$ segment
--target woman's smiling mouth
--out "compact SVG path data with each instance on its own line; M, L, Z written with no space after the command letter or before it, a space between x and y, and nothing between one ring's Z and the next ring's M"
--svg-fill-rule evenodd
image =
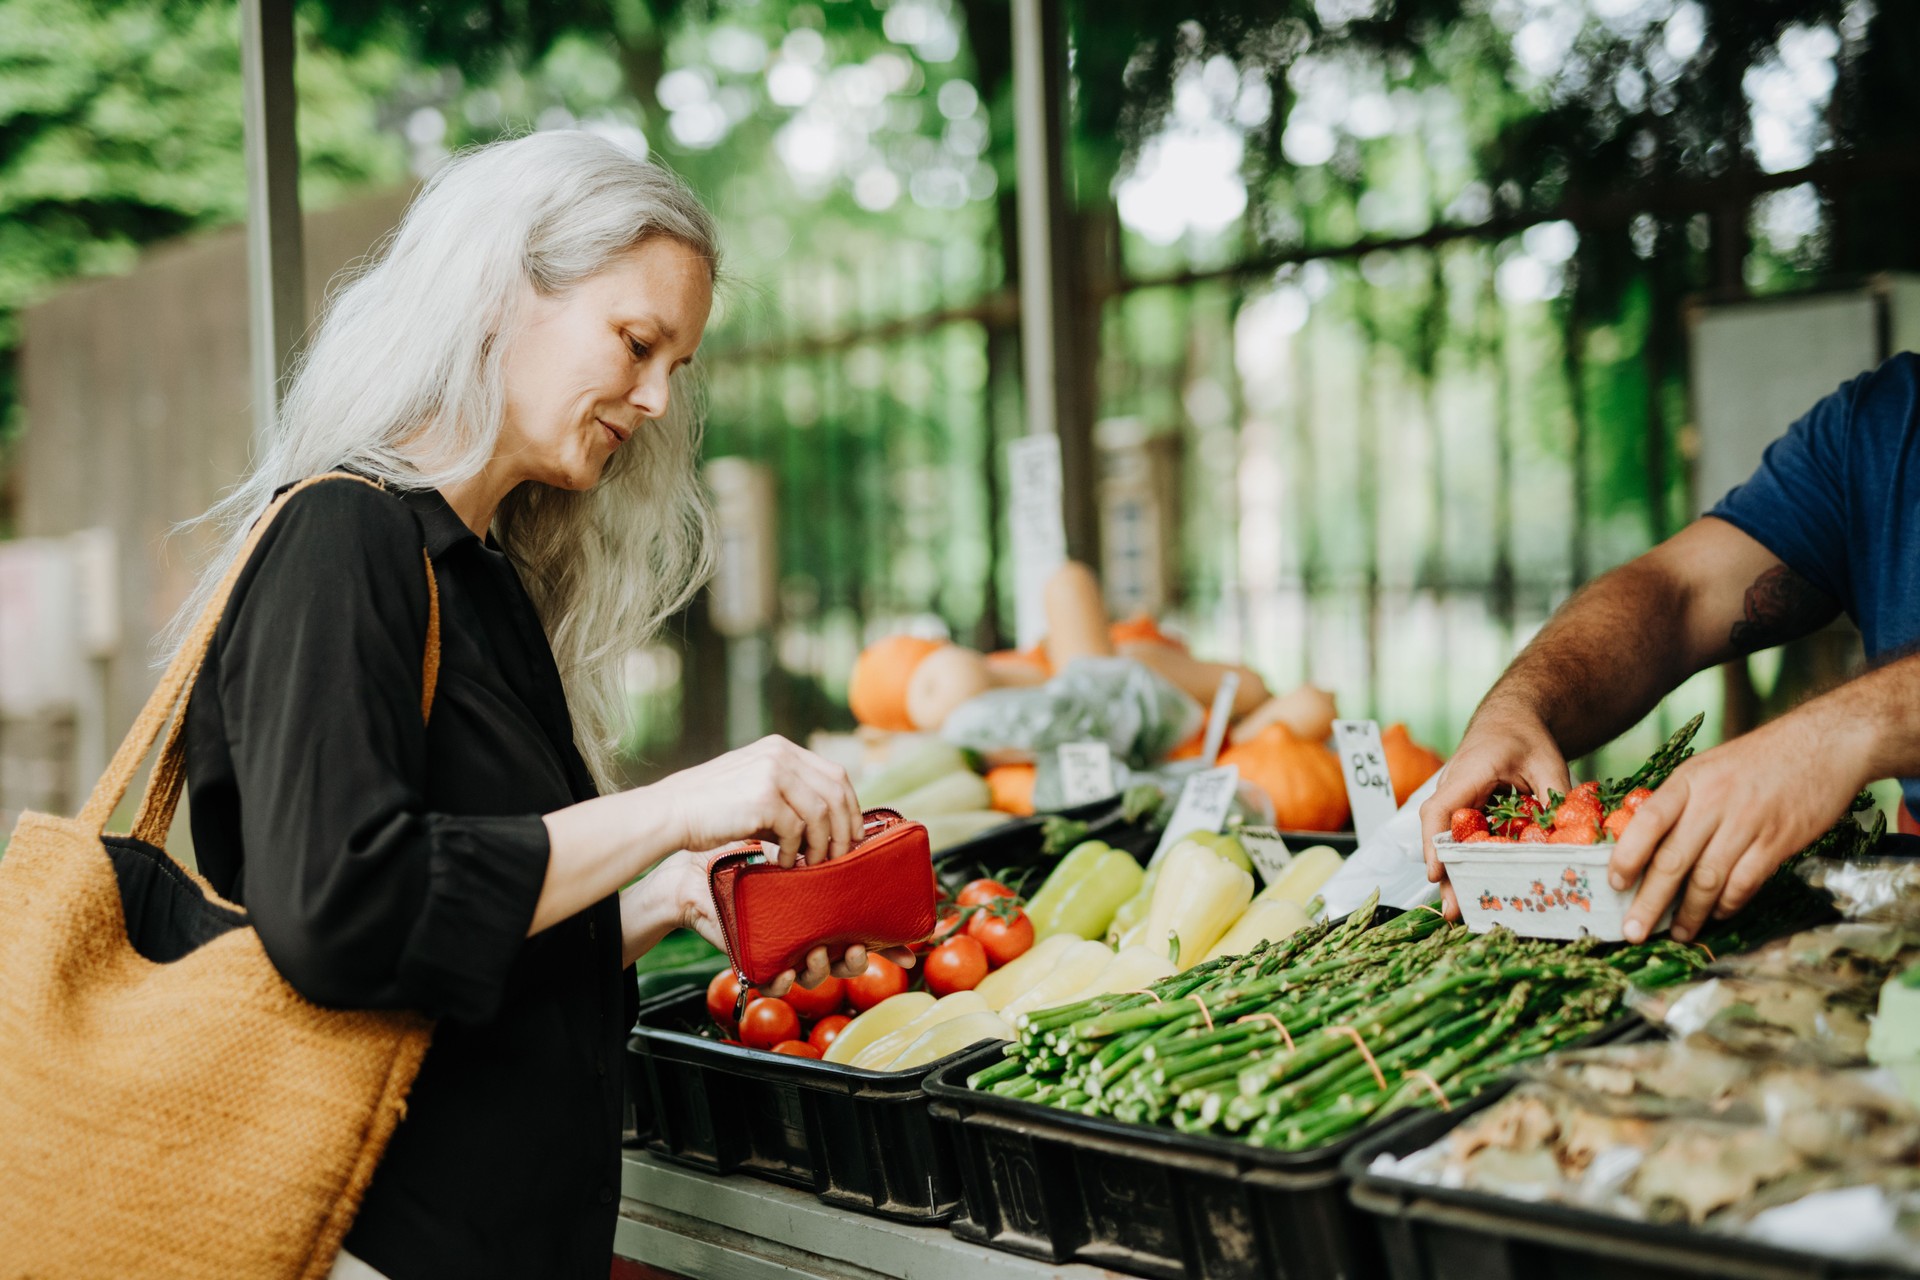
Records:
M596 418L596 422L606 431L612 443L616 447L630 438L631 431L622 429L602 419Z

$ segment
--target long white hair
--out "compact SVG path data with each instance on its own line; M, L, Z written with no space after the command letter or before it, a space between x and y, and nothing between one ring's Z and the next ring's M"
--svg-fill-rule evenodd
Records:
M710 214L677 176L585 131L552 131L486 145L464 153L438 170L372 261L338 285L288 391L263 455L246 478L205 515L225 537L169 631L170 650L178 644L274 491L288 482L347 466L402 488L440 487L471 478L492 458L504 416L503 356L528 286L550 297L585 281L639 242L661 235L682 242L718 271L718 237ZM528 481L512 492L496 511L492 534L517 567L539 612L566 688L580 750L603 790L614 783L617 740L627 721L619 661L684 605L711 573L710 505L696 473L703 416L698 378L687 368L673 375L667 418L617 449L593 490L575 493Z

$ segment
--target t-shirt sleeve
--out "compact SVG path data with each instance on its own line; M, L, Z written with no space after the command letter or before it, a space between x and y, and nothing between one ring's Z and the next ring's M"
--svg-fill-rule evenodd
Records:
M269 528L237 585L219 634L218 690L234 762L246 863L242 898L270 958L294 988L317 1003L340 1007L416 1009L436 1017L483 1021L498 1007L513 960L524 943L548 865L548 840L540 815L468 816L430 812L425 801L427 739L421 709L429 593L419 525L402 504L364 484L343 480L316 485L294 496Z
M1826 396L1768 447L1751 479L1733 489L1707 514L1741 529L1822 592L1852 610L1853 596L1848 554L1848 456L1853 437L1855 401L1864 376Z

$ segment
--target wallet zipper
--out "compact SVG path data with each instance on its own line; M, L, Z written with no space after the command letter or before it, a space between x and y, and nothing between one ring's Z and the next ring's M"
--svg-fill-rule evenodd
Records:
M737 1027L744 1014L751 988L738 958L732 929L723 923L722 932L727 957L735 975L738 989L734 1011L733 1020ZM856 850L874 836L905 821L895 810L877 809L864 818L861 841L854 846ZM710 899L717 895L717 871L725 864L731 865L734 858L741 858L750 865L756 857L765 860L767 856L763 847L760 853L743 853L714 859L708 869Z
M733 928L723 922L722 932L727 958L736 978L737 992L733 1017L736 1028L743 1017L751 989L737 955ZM713 859L708 868L710 900L717 896L717 872L725 864L731 864L735 856L749 863L756 856L765 856L756 854L743 854Z

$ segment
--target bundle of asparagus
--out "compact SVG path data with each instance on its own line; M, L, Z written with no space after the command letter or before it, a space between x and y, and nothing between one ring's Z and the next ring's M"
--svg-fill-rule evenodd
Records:
M1137 992L1115 994L1022 1015L1006 1058L969 1078L974 1088L1121 1120L1231 1136L1290 1151L1322 1146L1374 1119L1415 1105L1454 1105L1480 1091L1509 1067L1585 1037L1617 1017L1628 986L1655 989L1685 979L1710 962L1715 942L1736 947L1808 908L1803 885L1787 876L1746 914L1699 946L1660 939L1632 947L1519 939L1506 929L1477 935L1425 908L1384 919L1373 899L1341 922L1324 922L1276 944L1209 962Z

